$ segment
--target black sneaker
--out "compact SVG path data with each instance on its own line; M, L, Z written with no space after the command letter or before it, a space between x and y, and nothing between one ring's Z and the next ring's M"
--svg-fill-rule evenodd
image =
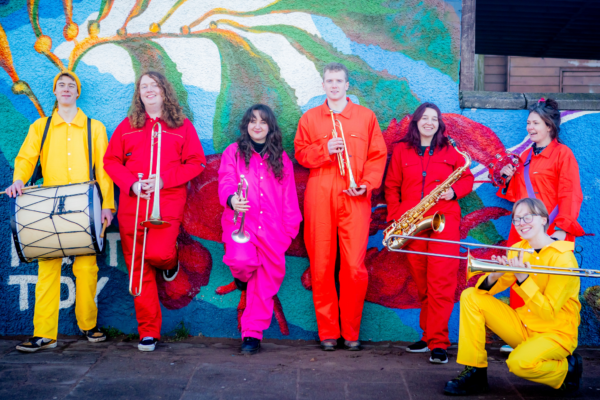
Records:
M260 349L260 340L256 338L250 337L245 337L243 340L240 350L242 354L245 354L250 355L258 353Z
M39 337L32 337L27 341L20 344L16 346L16 349L22 352L27 352L31 353L40 350L53 348L57 347L57 342L55 339L51 339Z
M159 340L152 337L145 337L139 342L138 346L138 350L147 352L154 351L158 341Z
M444 390L444 395L460 396L480 394L488 391L489 389L487 377L487 368L478 368L470 366L466 366L464 370L460 373L458 377L446 383Z
M89 342L101 342L106 340L106 335L102 332L96 326L90 330L84 331L85 334Z
M362 350L361 344L360 341L351 341L345 340L344 345L345 343L345 348L350 351L358 351Z
M321 349L324 351L335 351L337 344L337 340L335 339L325 339L320 342Z
M178 273L179 267L179 261L174 268L167 270L163 270L163 277L165 281L170 282L168 281L173 281L176 277Z
M238 279L239 278L234 278L234 281L237 288L241 291L243 291L247 289L247 282L244 282Z
M572 353L574 354L567 357L568 365L568 371L560 390L565 392L571 394L575 393L579 391L582 384L582 378L583 366L582 357L577 353Z
M420 340L408 346L406 349L407 352L416 353L420 353L429 351L429 349L426 342L422 340Z
M442 364L448 363L448 358L446 350L440 348L436 348L431 351L431 355L429 360L431 363Z

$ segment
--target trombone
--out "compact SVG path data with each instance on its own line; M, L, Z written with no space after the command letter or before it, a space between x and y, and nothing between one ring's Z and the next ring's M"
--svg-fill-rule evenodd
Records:
M135 267L136 245L138 229L138 221L140 202L141 188L143 173L138 173L138 182L140 185L140 190L137 196L133 246L132 251L129 286L129 292L132 296L137 297L141 295L145 258L146 241L148 229L163 229L172 226L170 222L162 220L160 213L160 171L161 149L162 125L157 121L152 128L151 134L150 161L149 178L152 178L153 161L154 151L154 143L156 138L157 145L156 172L154 176L155 182L155 188L152 213L148 219L150 200L146 200L147 204L145 216L145 220L139 224L144 228L143 237L142 258L140 270L140 278L137 292L133 290L133 279Z
M232 238L235 242L240 243L245 243L249 241L250 237L249 233L244 230L245 224L245 220L246 212L242 212L241 220L239 229L232 232ZM247 198L248 183L244 175L240 175L240 181L238 184L238 189L236 194L239 199L243 199ZM235 225L240 213L237 211L235 211L233 221Z
M337 157L341 176L345 176L345 166L347 165L349 176L350 184L349 188L358 188L354 178L352 171L346 143L344 134L342 124L338 119L334 118L334 113L330 108L330 112L333 125L332 136L334 138L338 138L337 127L339 125L342 141L343 139L343 149L342 153L337 153Z

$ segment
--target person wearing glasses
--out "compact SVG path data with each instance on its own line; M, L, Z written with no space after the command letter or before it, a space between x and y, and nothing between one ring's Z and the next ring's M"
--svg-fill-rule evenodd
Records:
M579 391L583 368L581 356L573 352L577 347L581 305L579 301L580 277L538 273L531 267L535 265L568 268L577 268L577 262L573 253L574 243L555 239L548 235L549 214L543 202L537 199L525 198L516 202L513 208L512 223L517 232L523 239L512 246L524 249L534 249L534 253L511 251L507 256L492 257L502 265L531 269L531 273L489 273L481 277L475 286L467 289L461 294L458 355L457 363L466 366L459 376L446 384L444 391L445 395L475 395L489 390L487 375L487 354L485 348L486 326L515 349L506 361L510 372L525 379L571 393ZM524 301L524 305L515 310L493 296L513 285L514 290Z

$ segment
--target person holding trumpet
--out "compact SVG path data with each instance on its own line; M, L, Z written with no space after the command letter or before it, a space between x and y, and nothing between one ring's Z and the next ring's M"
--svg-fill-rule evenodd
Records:
M313 296L321 346L324 351L334 351L339 337L343 337L348 350L360 350L359 334L363 308L368 282L368 273L364 262L368 240L368 232L371 219L371 192L380 187L386 162L387 150L376 116L371 110L353 103L346 95L349 85L348 69L342 64L330 63L323 69L323 88L327 96L324 104L307 111L300 119L295 139L295 156L300 165L311 169L305 192L305 243L310 261ZM336 288L336 264L338 245L340 257L339 282L339 297Z
M578 276L546 274L540 266L560 268L559 273L567 269L577 269L577 262L573 254L574 242L556 240L548 235L549 214L543 202L537 199L524 198L514 204L512 217L513 225L523 239L512 247L536 250L531 254L511 250L507 256L492 257L501 265L521 268L523 272L493 272L482 276L474 287L466 289L461 295L459 337L457 363L467 366L460 375L446 384L444 393L448 395L473 395L489 390L487 379L487 354L485 348L486 326L514 348L507 360L509 371L525 379L569 392L576 392L580 386L583 366L581 357L574 352L577 347L581 305L579 301L580 281ZM511 287L524 299L524 305L515 310L493 296Z
M37 170L38 159L41 166L44 187L80 183L96 179L103 197L101 217L102 222L109 226L113 218L114 206L113 182L103 169L103 157L108 144L106 129L100 121L89 119L76 104L81 92L81 82L74 72L65 70L58 73L54 79L53 90L56 97L56 104L51 117L40 118L31 125L27 136L15 160L14 183L6 189L6 194L11 197L24 194L24 182L28 182ZM38 260L38 280L36 284L34 318L34 336L16 347L19 351L30 352L57 347L62 258ZM98 268L95 255L75 257L72 267L76 280L76 290L75 313L79 328L84 332L90 342L102 342L107 337L97 327L97 318L98 310L95 302ZM89 176L90 166L94 167L95 178ZM88 160L88 148L91 144L92 160ZM92 143L87 143L90 136Z
M246 291L246 306L241 319L242 340L241 353L254 354L259 351L263 333L269 326L273 317L274 299L283 281L285 273L285 253L298 233L302 218L297 197L293 166L282 145L282 135L273 111L267 105L255 104L245 112L240 125L240 135L236 142L228 146L223 153L219 170L219 199L224 208L221 222L223 230L222 239L225 245L224 264L229 266L238 289Z
M161 73L149 71L142 74L136 84L129 115L117 128L111 138L104 160L104 168L120 189L120 195L118 215L122 247L130 275L130 292L133 296L140 339L139 351L153 351L160 337L162 319L156 281L157 269L162 271L162 280L173 281L178 273L178 259L176 242L187 196L186 184L201 173L205 167L206 161L203 150L194 126L185 116L171 84ZM153 213L149 221L143 216L144 211ZM142 223L150 228L140 227Z

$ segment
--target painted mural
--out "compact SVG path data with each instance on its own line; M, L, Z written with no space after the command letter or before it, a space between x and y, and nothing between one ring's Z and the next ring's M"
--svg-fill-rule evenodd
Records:
M474 191L460 202L463 212L461 238L466 241L502 245L509 232L511 204L497 197L489 176L488 166L507 151L521 152L530 145L525 132L526 111L460 109L458 99L458 85L461 0L343 1L275 0L0 0L0 158L0 187L11 184L13 163L29 124L50 112L54 102L50 81L60 69L74 69L82 80L82 93L78 104L88 115L105 123L109 135L127 114L136 78L145 70L162 71L173 83L185 112L196 129L209 161L206 170L191 183L179 242L181 270L174 282L158 281L163 310L163 332L167 334L183 322L193 335L239 337L238 321L245 304L245 294L235 289L228 267L223 264L220 218L222 210L217 198L217 174L221 152L235 139L241 115L248 106L260 101L273 107L284 134L284 147L293 160L296 125L303 112L324 102L320 71L328 62L343 62L350 70L350 98L375 111L391 155L394 144L404 133L408 114L424 101L436 102L443 111L450 135L473 157ZM382 249L382 231L386 226L386 206L382 190L376 190L372 200L373 211L367 260L369 285L361 330L361 340L419 340L417 288L409 275L405 256ZM0 335L31 334L37 265L20 263L12 244L8 220L8 201L0 198ZM578 260L586 267L599 267L593 254L600 202L600 178L595 177L595 132L600 131L600 113L563 111L562 139L573 150L579 162L585 199L579 221L590 235L578 240ZM264 337L298 339L317 339L307 256L301 232L287 253L287 274L277 299L273 322ZM131 333L137 332L132 299L127 291L127 276L117 228L110 227L106 256L97 257L100 269L96 300L99 306L99 325ZM582 319L580 343L600 345L600 286L591 279L582 279ZM70 259L63 260L60 333L78 334L74 313L75 288ZM309 172L295 163L295 175L301 206ZM451 341L458 340L458 303L450 322ZM468 285L462 264L456 296ZM478 256L490 257L491 251L478 251Z

